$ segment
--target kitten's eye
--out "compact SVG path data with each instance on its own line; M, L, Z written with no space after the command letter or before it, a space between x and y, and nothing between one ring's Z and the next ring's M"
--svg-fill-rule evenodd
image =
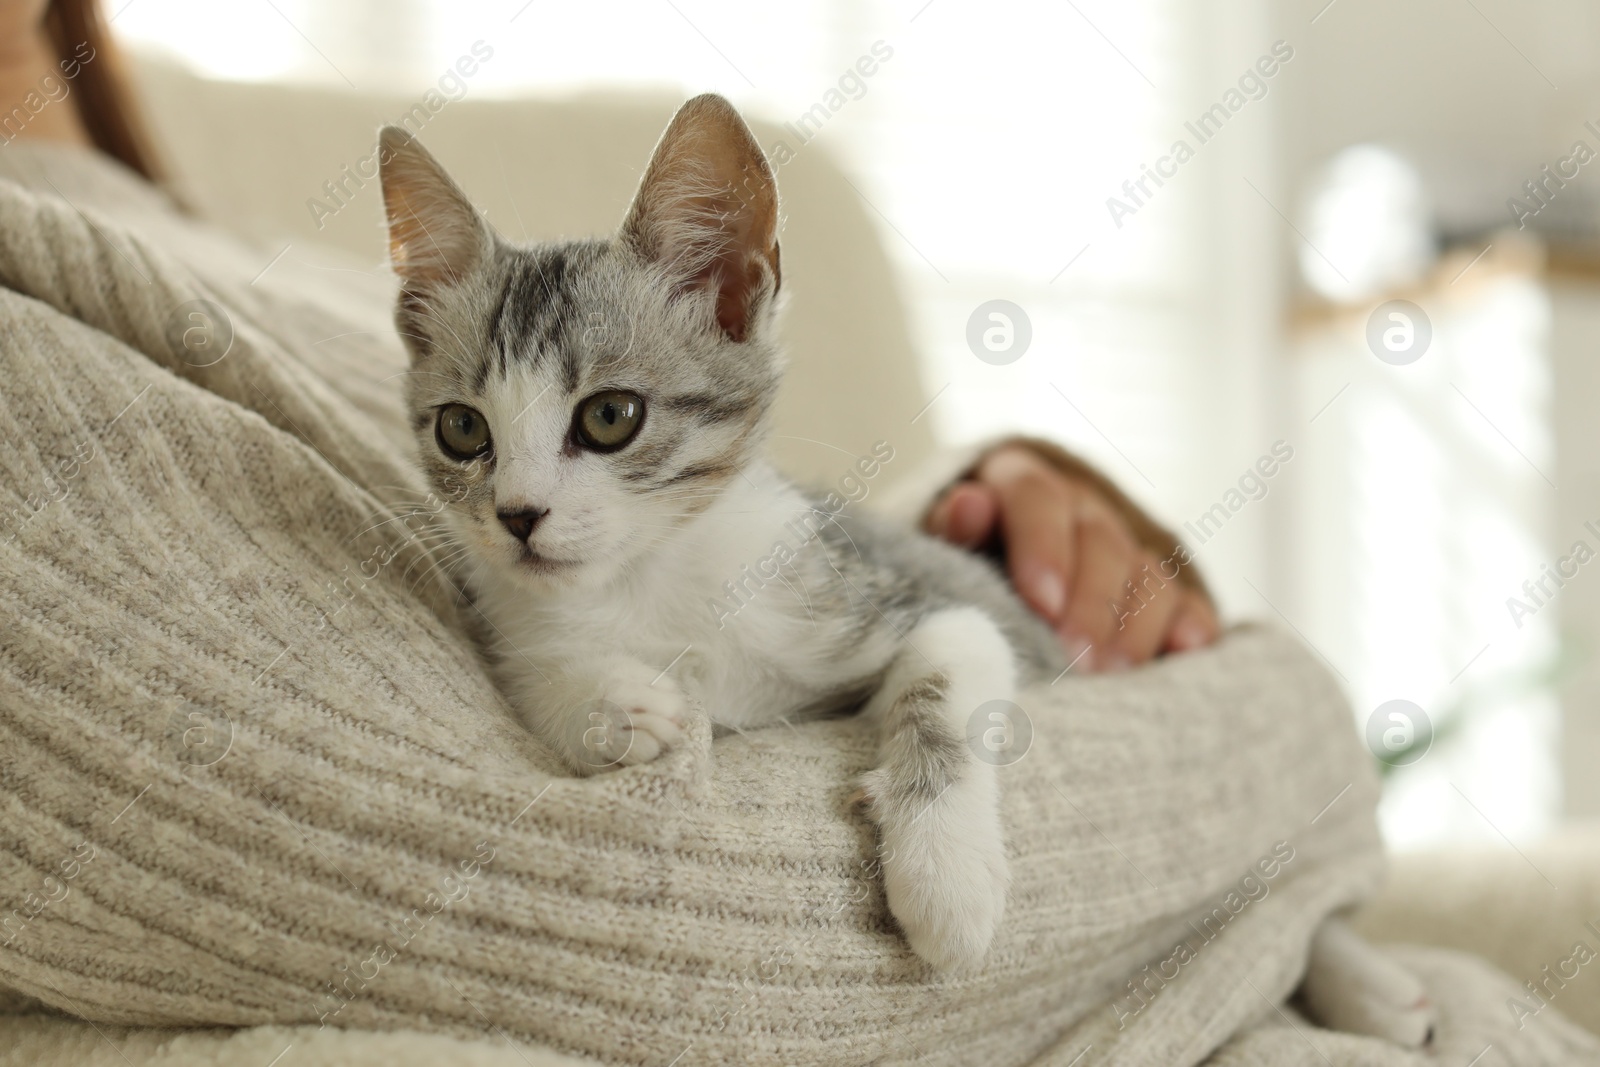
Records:
M491 439L487 421L480 412L461 404L449 404L439 409L436 427L436 436L441 449L454 459L465 461L480 457L489 451Z
M630 392L614 390L599 393L580 402L575 413L574 429L579 442L592 450L604 452L621 448L636 435L642 425L644 413L643 399Z

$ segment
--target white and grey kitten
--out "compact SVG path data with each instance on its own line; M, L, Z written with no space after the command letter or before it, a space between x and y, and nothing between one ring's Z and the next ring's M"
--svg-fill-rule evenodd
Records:
M499 682L523 718L582 774L651 760L680 737L691 698L722 728L745 729L860 708L879 731L878 762L861 783L881 840L887 901L914 951L940 969L977 963L985 953L1004 911L1008 877L994 768L969 745L968 720L986 702L1011 699L1019 682L1055 676L1066 664L1053 633L1023 606L989 562L905 528L853 516L849 530L761 458L783 361L772 330L779 287L778 200L773 175L754 137L727 101L710 94L685 103L661 138L619 232L612 238L517 247L495 235L433 158L401 128L383 130L380 156L393 266L403 282L396 320L414 359L407 395L424 471L449 503L443 514L468 562L461 568L486 619ZM740 606L735 617L715 603L731 590ZM752 570L783 593L750 585Z
M528 723L583 773L651 760L679 738L690 699L701 704L716 727L742 729L863 708L880 732L878 763L862 784L880 833L888 903L916 953L942 968L974 963L984 955L1003 912L1008 879L994 770L968 747L967 720L983 703L1012 698L1019 664L1030 675L1066 666L1051 631L1021 605L989 562L919 534L853 516L848 529L761 458L783 362L772 329L779 287L778 204L773 174L744 122L723 98L703 95L682 107L663 137L616 237L518 248L497 237L428 154L400 129L383 131L383 177L394 264L404 283L397 319L415 359L407 393L425 471L452 501L444 512L453 539L467 549L470 591L487 619L499 683Z

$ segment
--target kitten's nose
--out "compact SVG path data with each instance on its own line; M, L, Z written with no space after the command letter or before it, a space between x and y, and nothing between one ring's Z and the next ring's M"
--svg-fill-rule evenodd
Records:
M548 514L548 510L529 506L518 508L497 509L497 518L513 537L521 541L525 542L541 519Z

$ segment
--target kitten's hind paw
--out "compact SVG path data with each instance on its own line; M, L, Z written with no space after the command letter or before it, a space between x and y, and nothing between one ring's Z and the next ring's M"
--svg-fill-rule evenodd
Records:
M988 812L945 796L921 807L920 814L904 808L892 814L884 811L883 794L871 771L862 782L874 818L880 822L884 851L882 863L887 903L913 951L937 969L946 972L974 968L983 961L1005 911L1009 874L997 820Z
M1409 1048L1424 1048L1432 1043L1439 1015L1420 980L1384 952L1361 939L1341 918L1328 918L1313 939L1306 974L1301 991L1311 1017L1325 1027L1382 1038Z
M869 816L879 826L887 902L913 950L936 968L947 971L976 967L989 949L1004 913L1009 877L1003 844L995 766L979 758L966 731L974 710L995 699L1007 699L1014 690L1015 669L1012 653L997 625L976 608L957 608L932 613L905 640L914 653L898 657L865 712L880 723L879 766L860 781L870 799Z

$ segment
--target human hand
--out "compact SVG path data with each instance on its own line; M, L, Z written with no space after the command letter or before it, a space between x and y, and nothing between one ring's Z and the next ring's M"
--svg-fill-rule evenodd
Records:
M1069 658L1084 670L1120 670L1162 654L1210 645L1221 633L1217 617L1205 594L1175 579L1178 560L1164 560L1137 542L1128 522L1092 483L1063 472L1025 444L1011 442L988 453L968 479L952 487L928 512L924 525L930 533L971 550L993 543L1003 545L1008 572L1020 596L1057 631Z

